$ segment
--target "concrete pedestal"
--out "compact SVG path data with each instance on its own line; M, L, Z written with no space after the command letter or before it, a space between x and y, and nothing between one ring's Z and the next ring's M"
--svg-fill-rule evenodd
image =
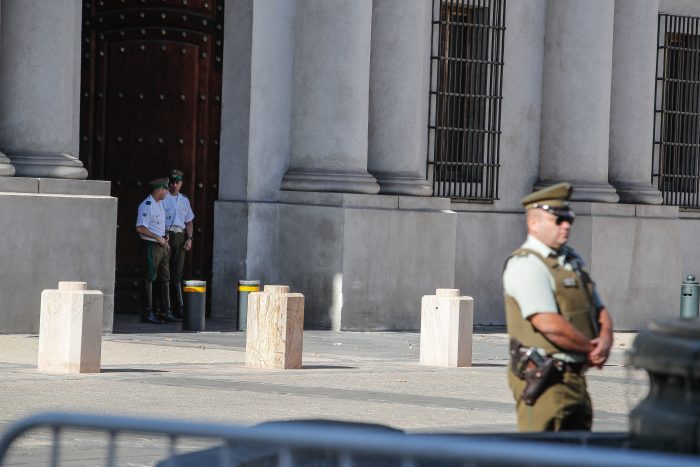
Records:
M420 364L450 367L462 367L471 366L472 362L473 298L459 295L459 289L437 289L436 294L422 297L420 352Z
M101 337L103 296L102 292L95 290L87 290L87 282L59 282L58 290L46 290L42 291L38 359L38 371L61 373L99 373L101 362Z
M255 292L250 294L248 298L246 347L246 366L252 368L283 369L301 369L302 363L304 308L304 295L296 293L289 293L289 286L266 285L263 292Z
M279 203L217 201L215 219L215 242L212 309L219 316L235 317L237 308L234 294L229 293L231 281L253 277L260 278L266 283L293 283L295 290L305 295L304 316L307 328L349 331L419 330L421 313L416 305L422 297L440 287L452 287L454 283L456 236L456 216L450 209L449 199L439 198L280 191ZM511 251L513 246L507 245L505 251Z

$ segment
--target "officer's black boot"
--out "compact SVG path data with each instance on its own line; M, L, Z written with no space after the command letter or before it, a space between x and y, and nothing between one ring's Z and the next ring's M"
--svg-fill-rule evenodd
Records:
M162 312L161 299L160 289L161 285L160 282L153 282L153 306L154 314L160 321L164 322L164 316Z
M173 316L170 307L170 298L169 281L161 281L159 285L160 285L160 292L162 312L163 312L165 323L175 323L183 321Z
M173 314L177 319L182 319L184 314L184 302L182 293L181 282L179 281L173 281L171 284L172 292L172 296L174 300L174 304L172 302Z
M163 322L156 317L153 311L153 281L146 281L144 289L144 310L141 316L141 322L145 323L162 324Z

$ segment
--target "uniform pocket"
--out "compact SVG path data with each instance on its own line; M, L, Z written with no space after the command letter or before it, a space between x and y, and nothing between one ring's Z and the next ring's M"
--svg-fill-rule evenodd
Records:
M592 317L588 308L581 309L569 310L564 316L573 326L584 334L588 339L595 337L591 323Z

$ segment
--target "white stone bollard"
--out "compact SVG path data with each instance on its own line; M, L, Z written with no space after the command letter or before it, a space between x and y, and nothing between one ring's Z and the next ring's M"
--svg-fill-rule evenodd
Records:
M87 282L59 282L57 290L51 289L42 291L38 357L38 371L58 373L99 373L101 369L101 349L103 306L103 293L98 290L87 290Z
M298 369L302 368L303 330L304 318L304 295L297 293L289 293L289 286L266 285L262 292L249 293L248 300L246 338L246 366L253 368Z
M437 289L436 295L427 295L422 297L420 346L420 364L427 365L451 367L460 367L471 366L472 362L473 306L473 297L459 296L459 289Z

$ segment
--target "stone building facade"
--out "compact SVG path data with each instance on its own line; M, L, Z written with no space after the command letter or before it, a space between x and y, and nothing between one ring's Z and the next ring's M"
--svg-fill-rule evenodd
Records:
M582 252L620 329L637 329L652 318L677 315L679 286L685 274L696 273L698 254L693 242L699 227L695 205L664 200L660 187L659 157L676 158L658 143L659 103L668 82L657 78L657 58L671 48L658 49L675 34L693 35L686 60L697 60L697 29L659 31L665 14L691 18L700 16L700 4L691 0L633 0L403 1L399 0L262 2L228 1L227 6L223 130L220 169L221 188L215 216L214 299L216 312L235 313L234 281L243 278L285 283L307 296L307 326L340 329L418 329L420 297L438 287L456 287L475 298L475 323L504 324L500 277L504 259L523 239L525 229L518 200L537 186L562 181L574 183L577 218L572 244ZM449 131L439 114L453 104L472 116L452 118L487 136L486 140L463 135L463 156L456 156L436 142ZM441 72L481 74L482 84L463 91L465 103L437 103L440 92L453 90L435 83ZM444 176L445 162L459 162L467 176L460 182ZM451 45L457 62L470 62L470 66L444 64L439 57ZM459 52L482 43L487 52ZM482 105L473 94L487 94ZM682 99L699 99L688 90ZM688 79L697 88L699 75Z
M218 179L212 219L211 314L236 317L236 284L241 278L286 284L306 296L306 327L351 330L411 330L420 327L420 296L452 286L475 298L475 324L504 324L500 275L506 255L521 243L525 233L519 199L535 187L561 181L573 182L577 216L571 244L583 254L619 329L637 329L653 318L677 316L680 282L686 274L696 273L700 254L693 244L700 229L698 209L700 82L700 2L689 0L230 0L221 3L223 19L220 139L218 143ZM81 178L79 131L81 13L88 0L0 0L2 46L0 58L0 146L8 158L0 158L0 189L22 178ZM149 12L157 3L176 12L180 2L128 1L126 7ZM106 282L114 285L114 258L104 266ZM0 243L0 254L13 246Z

